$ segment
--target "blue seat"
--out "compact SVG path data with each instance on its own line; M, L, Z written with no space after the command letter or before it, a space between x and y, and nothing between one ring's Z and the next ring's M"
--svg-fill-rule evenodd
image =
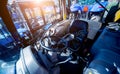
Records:
M91 49L91 53L95 56L96 54L100 52L101 49L109 50L114 52L120 54L120 31L113 31L107 28L105 28L102 33L99 37L94 44Z
M105 28L101 34L93 45L91 49L91 54L92 52L93 57L88 67L88 69L93 69L97 71L98 73L103 74L119 74L118 71L119 73L118 69L120 68L120 58L119 60L120 56L120 31L114 31L110 29L106 28Z
M105 49L101 49L101 51L97 54L95 55L93 59L90 63L88 67L88 69L93 69L97 71L98 73L103 74L118 74L118 68L120 68L120 58L119 60L120 56L119 54L109 50Z
M119 54L112 51L106 49L102 49L101 52L99 52L95 57L94 55L94 60L101 60L106 62L107 63L111 64L112 65L120 68L120 58L119 60L120 56Z
M89 65L84 74L89 74L91 71L91 74L117 74L117 68L110 64L105 62L106 61L98 60L93 60Z

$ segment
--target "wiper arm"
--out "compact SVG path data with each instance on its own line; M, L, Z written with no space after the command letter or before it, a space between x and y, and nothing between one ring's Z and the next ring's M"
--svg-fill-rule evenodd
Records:
M98 0L94 0L100 5L108 12L107 8L105 8Z

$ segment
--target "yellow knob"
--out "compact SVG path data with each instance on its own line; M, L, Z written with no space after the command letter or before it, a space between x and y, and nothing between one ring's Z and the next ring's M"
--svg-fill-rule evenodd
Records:
M118 10L115 15L115 17L114 22L118 21L120 18L120 10Z

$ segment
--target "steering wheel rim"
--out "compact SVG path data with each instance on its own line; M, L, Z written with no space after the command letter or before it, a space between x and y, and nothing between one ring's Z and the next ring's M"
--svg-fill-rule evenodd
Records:
M75 37L75 35L71 33L66 34L63 38L66 38L69 36L69 40L67 39L68 41L68 49L72 51L73 52L77 52L81 47L81 45L78 45L80 46L76 48L75 44L76 45L76 43L74 41L74 40L77 41L77 44L81 44L81 38L77 37ZM72 49L71 44L69 47L70 42L71 43L73 47Z
M68 42L63 38L62 38L55 36L44 36L46 37L42 37L40 40L40 46L44 49L48 51L59 52L60 52L67 48ZM46 45L42 43L44 43L44 39L48 39L51 38L49 39L53 38L57 38L58 40L59 41L55 43L55 45L54 44L53 42L53 46L58 45L56 47L57 48L52 48L50 44L50 46L46 46ZM64 47L62 48L58 48L58 46L60 43L63 43ZM50 39L50 41L51 41L51 40ZM51 42L51 44L52 44L52 43ZM60 49L60 50L59 51L59 49Z

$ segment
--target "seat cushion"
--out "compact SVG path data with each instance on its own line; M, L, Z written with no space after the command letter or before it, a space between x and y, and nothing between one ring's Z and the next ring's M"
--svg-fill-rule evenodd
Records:
M97 54L94 58L94 60L100 60L105 61L105 62L110 64L116 67L119 67L120 69L120 58L119 60L120 56L119 54L112 51L110 51L106 49L105 50L103 49L102 51Z
M105 62L106 61L98 60L93 60L89 65L84 74L90 74L88 73L95 74L116 74L117 72L116 66L115 68L114 66L110 64Z
M93 45L91 49L91 53L94 55L95 55L100 52L101 49L109 50L117 53L120 54L120 31L112 31L107 28L105 28L101 35L99 37Z

